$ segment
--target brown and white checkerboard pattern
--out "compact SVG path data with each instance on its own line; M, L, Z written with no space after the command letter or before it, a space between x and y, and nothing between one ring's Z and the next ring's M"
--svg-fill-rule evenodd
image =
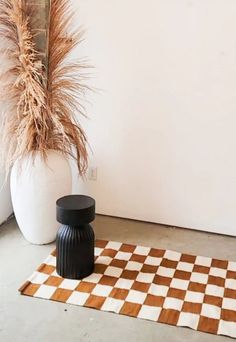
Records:
M118 242L97 240L95 250L96 260L94 273L83 280L72 280L60 278L55 269L56 261L55 252L52 253L38 269L19 290L22 294L47 299L103 310L168 324L188 327L199 331L228 336L236 338L236 262L219 260L206 257L190 255L172 251L132 245Z

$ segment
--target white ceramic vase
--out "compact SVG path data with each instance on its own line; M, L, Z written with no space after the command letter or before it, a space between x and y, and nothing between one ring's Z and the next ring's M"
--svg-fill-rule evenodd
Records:
M20 229L25 238L31 243L36 244L48 244L55 240L59 225L56 219L56 200L63 196L71 194L72 190L72 178L70 166L68 160L58 152L49 149L47 156L47 162L43 161L39 154L35 156L34 161L30 155L20 161L16 161L12 169L10 180L11 192L13 207L16 219Z

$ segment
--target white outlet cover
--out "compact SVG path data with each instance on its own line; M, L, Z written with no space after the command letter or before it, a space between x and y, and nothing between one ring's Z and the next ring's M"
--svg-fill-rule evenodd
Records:
M89 180L97 180L97 167L89 167L89 172L88 176Z

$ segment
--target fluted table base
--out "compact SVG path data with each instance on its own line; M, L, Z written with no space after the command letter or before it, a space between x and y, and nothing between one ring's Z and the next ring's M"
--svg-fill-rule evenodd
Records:
M94 242L95 238L93 228L88 224L81 226L76 226L62 225L59 229L57 236L56 244L57 250L57 260L56 267L57 273L61 276L65 278L74 279L81 279L89 275L93 272L94 268Z

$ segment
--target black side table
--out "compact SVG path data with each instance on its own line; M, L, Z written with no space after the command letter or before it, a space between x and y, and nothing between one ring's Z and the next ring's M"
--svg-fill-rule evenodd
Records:
M93 229L89 223L93 221L95 217L95 200L90 197L82 195L70 195L58 199L56 203L57 213L57 221L63 224L58 231L56 241L57 256L56 259L56 269L58 274L65 278L74 279L81 279L91 274L94 269L94 244L95 238Z

